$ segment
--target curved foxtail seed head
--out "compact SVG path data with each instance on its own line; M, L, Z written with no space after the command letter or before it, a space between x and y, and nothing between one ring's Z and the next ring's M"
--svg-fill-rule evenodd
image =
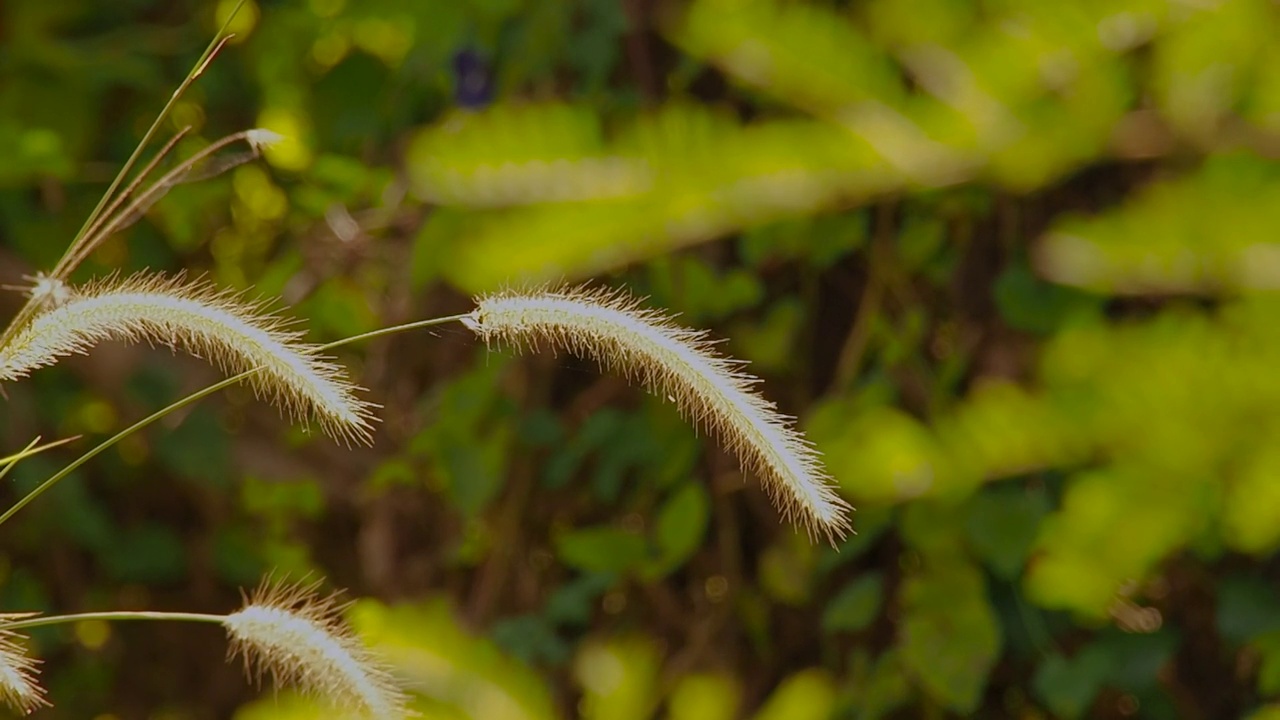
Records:
M299 587L265 581L257 590L249 596L243 609L226 617L223 623L233 643L231 655L244 655L247 670L257 675L270 674L277 687L289 686L328 701L336 708L379 720L397 720L411 716L406 695L400 690L390 672L343 622L341 614L345 607L334 594L324 598L316 593L318 583Z
M43 706L51 706L44 696L44 690L36 681L38 661L26 655L20 641L21 636L15 632L4 630L4 622L30 617L31 613L0 614L0 701L20 714L28 714Z
M657 311L642 308L638 301L620 293L576 288L526 292L507 291L479 298L475 310L462 322L485 341L507 344L519 350L545 345L583 355L634 378L661 396L672 398L684 416L720 436L745 466L761 477L765 487L786 518L798 517L812 536L821 532L832 542L849 532L848 504L837 495L815 449L793 428L791 420L777 412L775 405L754 391L759 380L741 370L738 362L715 353L705 333L681 327Z
M73 353L83 353L100 341L113 339L169 345L208 359L230 374L261 368L249 381L258 396L265 397L293 418L315 417L327 433L345 440L370 441L373 405L356 398L356 388L347 380L343 369L321 356L315 346L301 342L301 333L287 329L287 321L264 310L263 302L247 302L234 293L219 290L206 282L138 273L128 278L110 278L77 288L67 288L60 302L47 307L17 332L0 352L0 381L13 381Z

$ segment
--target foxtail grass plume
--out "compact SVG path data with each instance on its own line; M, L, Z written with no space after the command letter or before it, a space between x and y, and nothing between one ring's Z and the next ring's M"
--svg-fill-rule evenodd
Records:
M662 396L672 399L686 417L721 437L746 467L760 476L767 491L787 519L799 518L811 536L821 532L832 542L849 532L848 504L837 495L821 465L819 455L772 403L755 392L756 378L741 370L737 362L714 352L706 333L679 326L662 313L641 307L638 301L619 293L577 288L530 292L503 292L480 298L474 311L462 321L485 342L498 342L522 350L546 345L587 356L605 367L620 370Z
M32 613L20 613L16 614L0 614L0 701L20 714L28 714L43 706L51 705L44 696L44 690L36 681L37 667L38 661L27 656L20 643L20 636L16 633L4 629L4 622L30 617Z
M327 433L340 439L368 442L371 434L372 405L358 399L342 368L322 357L315 346L301 342L301 333L287 329L287 320L265 311L262 302L247 302L234 293L220 290L205 282L139 273L126 279L110 278L76 288L65 287L59 301L36 314L0 350L0 381L13 381L73 353L83 353L100 341L115 339L164 344L208 359L229 374L260 368L248 381L260 397L265 397L293 417L314 417Z
M277 687L289 686L327 701L335 707L378 720L396 720L411 716L406 695L400 690L390 672L347 627L340 616L345 606L334 596L321 597L316 593L317 585L296 586L266 581L247 600L243 609L225 618L223 624L233 642L231 655L243 655L248 669L257 675L270 674Z

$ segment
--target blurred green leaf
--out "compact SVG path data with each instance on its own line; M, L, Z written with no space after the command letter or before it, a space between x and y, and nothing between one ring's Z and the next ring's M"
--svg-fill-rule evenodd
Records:
M975 552L997 576L1012 580L1019 574L1033 546L1042 520L1049 512L1049 499L1042 488L1006 486L987 487L969 502L966 526L968 542Z
M752 720L827 720L832 717L835 701L835 690L830 677L823 670L812 669L799 671L785 678L766 700L758 712L752 716Z
M212 549L213 561L219 577L224 581L235 586L246 587L259 582L265 568L263 563L257 552L258 548L251 533L241 527L229 526L221 528L214 536Z
M1257 691L1264 696L1272 696L1280 694L1280 633L1273 632L1261 636L1255 639L1252 644L1261 656L1261 663L1257 673Z
M1280 598L1272 586L1258 578L1237 575L1224 578L1218 585L1216 604L1216 625L1223 638L1234 643L1244 643L1260 636L1280 632L1280 613L1275 612Z
M855 579L844 586L828 603L824 611L822 622L823 629L828 632L849 631L859 631L868 627L877 618L883 602L884 586L883 577L877 573L871 573Z
M437 420L428 424L410 443L411 453L428 458L434 473L433 481L442 485L452 505L469 518L475 518L500 491L505 478L511 443L516 430L514 412L500 395L497 379L506 365L496 360L478 366L439 389L431 412Z
M157 443L157 456L179 476L206 483L215 488L229 488L231 478L231 467L229 461L229 445L227 432L215 413L206 408L197 408L184 418L183 422L175 428L168 431L163 442Z
M738 716L738 706L740 702L740 692L734 679L725 675L696 674L683 676L672 691L668 706L668 720L731 720Z
M1113 662L1102 650L1088 649L1069 659L1057 654L1051 655L1038 665L1033 683L1037 695L1053 713L1064 718L1081 718L1091 705L1113 668Z
M641 720L651 717L657 696L656 689L659 654L651 642L640 638L627 638L587 644L581 649L575 662L574 673L583 690L583 699L580 707L581 717L585 720Z
M187 570L186 550L180 536L168 526L152 523L132 527L119 528L114 535L109 552L103 553L101 557L107 571L113 578L125 582L155 584L165 584L179 582L185 577Z
M625 573L637 567L648 557L649 551L646 539L636 533L608 526L597 526L565 531L555 537L556 552L561 561L570 566L589 572Z
M957 712L968 713L978 707L991 670L999 654L1002 640L998 623L988 602L983 578L975 567L954 557L929 564L925 571L906 577L901 590L901 600L904 617L900 627L900 643L903 664L920 682L926 691L939 702Z
M1049 334L1073 314L1088 311L1097 307L1097 301L1073 289L1051 284L1036 278L1028 267L1018 264L1006 269L996 281L994 287L994 299L1002 318L1013 328L1039 334Z
M498 708L490 712L506 720L556 720L560 716L554 711L549 691L539 676L523 663L502 653L492 642L469 631L442 597L422 602L390 606L371 600L360 600L349 613L351 623L367 643L383 655L395 670L417 693L434 702L432 708L447 717L459 717L477 720L496 716L486 712L484 708Z
M1107 684L1125 691L1138 692L1155 687L1164 666L1172 660L1179 644L1179 639L1176 633L1163 628L1155 632L1145 633L1126 633L1113 630L1105 631L1094 643L1112 658L1113 667L1107 678Z
M874 720L887 716L912 698L915 692L902 665L900 651L892 647L872 662L863 651L855 651L853 659L855 684L844 692L848 698L843 702L852 709L856 709L857 717L863 720Z
M570 657L570 648L558 635L545 619L536 615L524 615L504 619L494 624L490 633L493 641L522 661L534 664L539 663L560 664Z
M704 486L696 481L686 483L672 494L659 509L654 528L654 539L658 554L654 562L652 573L658 575L668 572L684 564L696 551L703 541L710 518L710 500Z
M816 564L817 553L804 536L788 533L777 538L760 556L758 572L760 588L774 601L788 605L800 606L808 602L813 594L813 570Z
M578 627L585 627L589 622L596 606L600 595L614 585L616 577L612 572L586 574L560 585L548 599L545 608L546 617L556 623Z

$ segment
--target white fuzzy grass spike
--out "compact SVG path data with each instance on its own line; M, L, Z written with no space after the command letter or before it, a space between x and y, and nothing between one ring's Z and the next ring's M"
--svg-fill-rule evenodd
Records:
M622 294L581 288L526 292L506 291L481 298L464 323L486 342L501 342L520 350L547 345L589 357L606 367L621 370L661 396L670 397L686 417L721 437L747 468L761 477L770 496L789 520L798 517L810 534L823 533L832 542L849 532L848 504L837 495L821 465L818 453L792 426L791 420L777 412L775 405L754 392L758 379L741 370L738 362L715 353L706 333L678 326L670 318Z
M142 273L123 279L111 278L68 290L60 303L45 309L24 326L0 352L0 381L14 381L75 352L83 354L100 341L115 339L167 345L206 358L230 374L261 368L249 381L259 397L265 397L293 417L314 417L328 434L349 441L369 442L371 432L372 405L358 399L342 368L322 357L315 346L301 342L302 333L287 329L287 320L264 311L263 303L247 302L236 294L217 289L205 282Z
M50 704L44 696L44 690L36 681L38 661L26 655L20 641L20 636L15 632L4 630L4 622L30 617L30 612L16 614L0 614L0 701L18 713L25 715Z
M377 720L397 720L411 716L406 695L400 690L390 672L348 628L340 617L345 607L335 596L322 597L316 594L317 585L295 586L267 581L247 599L244 609L227 617L223 624L233 642L231 653L244 655L247 670L257 665L256 675L271 674L276 687L288 686L326 700L335 707Z

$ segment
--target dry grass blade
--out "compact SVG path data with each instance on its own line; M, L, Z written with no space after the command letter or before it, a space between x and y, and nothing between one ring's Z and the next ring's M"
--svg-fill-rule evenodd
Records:
M142 274L122 279L112 278L69 291L63 301L34 316L0 351L0 382L19 379L72 353L83 353L100 341L111 339L157 343L180 348L209 359L229 374L260 368L249 380L256 392L295 417L314 417L328 434L347 440L370 441L372 405L358 399L342 368L321 357L317 347L301 342L301 333L286 329L286 320L265 312L261 303L246 302L234 293L221 291L204 282Z
M333 596L323 597L316 595L316 585L296 586L266 581L247 601L242 610L226 617L223 623L233 641L232 653L244 655L247 667L257 666L257 675L270 673L277 686L291 686L329 701L336 707L357 712L366 717L391 720L411 716L405 695L398 687L390 673L343 623L340 616L344 606Z
M546 344L593 358L604 366L620 370L661 395L672 398L686 417L722 437L747 467L757 473L786 517L798 516L811 535L820 532L833 541L849 532L848 504L838 497L823 470L817 452L792 427L791 422L752 388L759 380L742 371L736 362L714 353L705 333L678 326L661 313L640 307L637 301L620 294L578 288L535 292L503 292L479 299L476 310L462 321L487 342L499 341L520 349Z
M21 645L19 634L5 629L3 624L9 621L30 617L32 613L19 613L15 614L0 614L0 700L14 710L25 715L50 704L44 696L44 690L36 681L38 661L28 656Z

